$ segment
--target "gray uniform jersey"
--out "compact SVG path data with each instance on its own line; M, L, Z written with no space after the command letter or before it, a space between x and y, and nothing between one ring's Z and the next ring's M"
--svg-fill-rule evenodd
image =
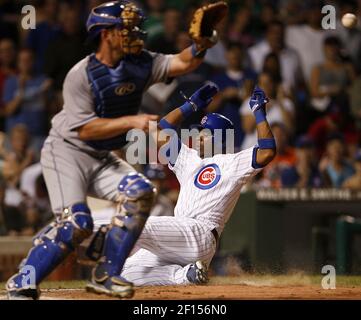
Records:
M76 203L85 203L87 195L112 201L116 201L118 196L117 187L121 179L128 173L135 170L128 164L114 156L110 151L99 152L80 140L76 129L85 124L97 118L93 97L86 70L89 57L86 57L74 66L67 75L63 87L64 106L62 111L55 116L52 121L52 128L41 152L41 162L44 176L48 190L53 212L58 215L66 208ZM152 73L148 82L147 87L157 82L164 81L167 77L171 56L152 53L153 59Z
M88 152L99 152L94 149L83 141L78 138L78 134L76 129L97 118L95 111L94 100L90 85L88 79L86 68L89 60L89 55L73 67L66 76L63 87L63 97L64 101L63 110L54 117L52 121L52 128L50 132L50 136L61 137L67 140L81 149ZM171 55L165 55L157 53L149 52L153 58L153 63L151 76L145 89L154 84L160 82L164 82L167 78Z

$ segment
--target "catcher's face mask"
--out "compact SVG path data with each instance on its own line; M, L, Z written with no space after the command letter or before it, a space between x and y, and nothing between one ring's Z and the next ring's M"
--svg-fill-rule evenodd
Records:
M122 29L118 30L122 53L126 55L133 54L131 55L136 55L140 54L144 46L144 42L146 37L146 32L145 32L137 27L132 28L134 29Z
M117 27L120 33L122 50L124 54L133 54L135 55L140 54L144 46L144 41L146 37L146 32L140 28L141 23L143 22L145 18L142 12L138 7L131 3L125 5L124 9L121 14L122 25Z

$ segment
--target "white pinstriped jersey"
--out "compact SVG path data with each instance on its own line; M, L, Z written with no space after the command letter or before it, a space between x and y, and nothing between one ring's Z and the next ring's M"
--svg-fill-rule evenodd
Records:
M149 217L136 246L136 252L126 261L121 275L138 286L155 285L178 285L191 284L186 274L194 261L202 260L208 267L216 251L216 240L212 232L215 227L220 235L236 204L242 187L248 182L251 177L258 173L262 169L253 169L252 163L254 147L247 149L235 154L219 154L209 158L202 159L198 156L197 151L182 144L174 165L169 164L170 169L176 174L180 184L180 192L173 217Z
M180 191L174 214L175 217L182 217L193 218L201 220L212 228L216 228L219 233L221 233L235 206L239 196L242 187L255 175L261 170L252 168L252 160L254 147L249 148L233 154L218 154L210 158L200 158L196 150L190 148L183 143L174 166L169 164L170 169L175 173L180 184Z

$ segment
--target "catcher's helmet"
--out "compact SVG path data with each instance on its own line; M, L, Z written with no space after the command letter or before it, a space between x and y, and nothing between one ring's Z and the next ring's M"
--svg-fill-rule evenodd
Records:
M87 21L86 26L90 36L95 37L99 34L102 29L112 27L116 27L120 29L126 29L133 32L135 28L140 30L139 27L145 19L143 11L132 2L127 0L122 0L118 1L113 1L102 4L92 9Z
M229 129L234 129L234 126L231 120L224 116L220 114L216 113L210 113L206 115L201 119L201 121L199 127L203 129L209 129L213 134L215 129L221 129L222 131L222 140L223 142L226 138L226 130Z

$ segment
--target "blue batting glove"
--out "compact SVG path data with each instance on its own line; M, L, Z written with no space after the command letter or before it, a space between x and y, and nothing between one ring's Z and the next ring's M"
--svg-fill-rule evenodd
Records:
M196 91L190 98L189 100L196 105L198 111L206 108L212 100L213 96L217 94L219 90L217 86L213 83L209 82Z
M265 93L260 87L256 86L252 94L249 104L252 111L253 112L261 108L264 108L266 104L270 100L266 97Z
M255 116L257 124L263 121L266 121L266 112L265 107L269 100L266 96L265 93L260 87L256 86L252 94L249 104L250 107Z
M219 90L218 86L211 82L209 82L196 91L190 98L185 97L183 93L182 93L185 98L186 98L187 102L180 107L181 110L184 116L188 117L191 113L205 109L210 103L212 100L213 96L217 94Z

